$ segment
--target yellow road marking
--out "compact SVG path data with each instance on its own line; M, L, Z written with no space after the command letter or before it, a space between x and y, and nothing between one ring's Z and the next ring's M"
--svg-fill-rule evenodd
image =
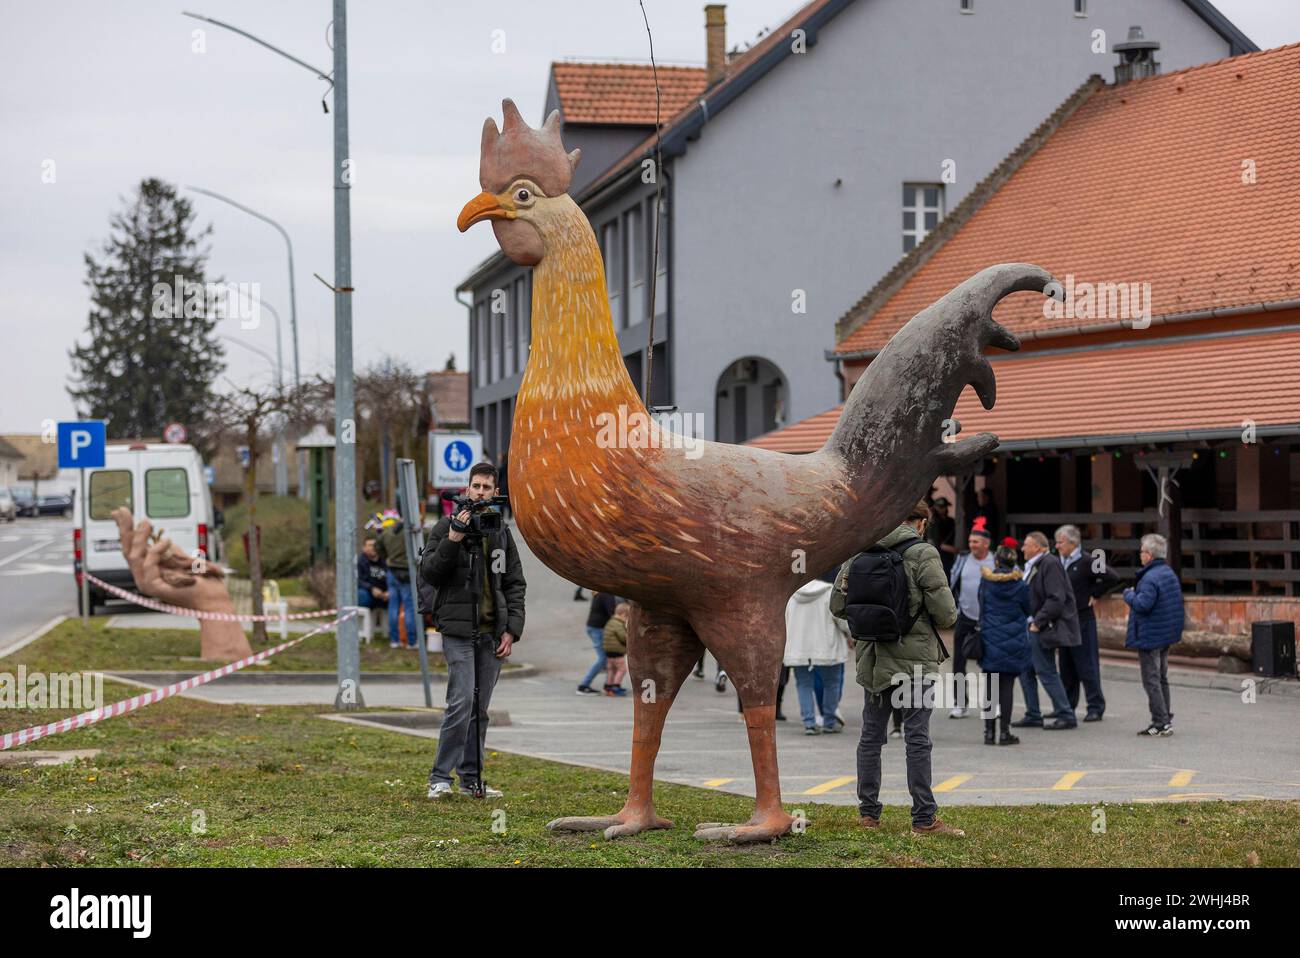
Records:
M1053 790L1070 790L1087 773L1080 771L1074 771L1064 774L1052 787Z
M803 792L804 795L816 795L823 794L850 783L856 782L856 776L841 776L812 787Z
M722 786L735 780L734 778L716 778L707 780L703 783L704 787L708 787L713 788Z
M1193 770L1182 770L1173 775L1168 784L1171 787L1184 787L1190 784L1196 772Z
M933 787L933 792L947 792L952 791L971 779L974 776L967 774L962 774L951 777Z

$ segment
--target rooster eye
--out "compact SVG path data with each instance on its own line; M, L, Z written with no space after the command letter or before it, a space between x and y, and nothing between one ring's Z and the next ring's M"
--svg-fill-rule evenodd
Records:
M515 198L517 202L526 202L531 199L532 193L526 188L521 188L516 191Z

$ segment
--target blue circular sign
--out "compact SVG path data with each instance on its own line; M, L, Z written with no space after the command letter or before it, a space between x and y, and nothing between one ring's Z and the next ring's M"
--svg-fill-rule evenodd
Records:
M449 443L445 448L443 456L446 465L451 469L458 472L468 469L471 464L471 447L463 441L456 440Z

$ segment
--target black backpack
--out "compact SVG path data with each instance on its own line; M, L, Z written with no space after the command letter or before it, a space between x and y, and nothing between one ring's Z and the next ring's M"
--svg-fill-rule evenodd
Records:
M880 642L897 642L910 631L925 606L924 599L915 615L909 615L909 598L908 579L902 558L907 550L925 541L918 537L906 541L895 547L875 546L853 558L846 580L845 615L854 638Z

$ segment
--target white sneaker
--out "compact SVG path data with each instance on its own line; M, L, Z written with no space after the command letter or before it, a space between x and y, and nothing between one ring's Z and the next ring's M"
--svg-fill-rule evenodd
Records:
M956 707L950 711L949 716L950 719L962 719L968 716L966 708Z
M430 785L427 795L427 799L439 799L452 796L453 792L452 787L449 783L443 782L438 782Z
M489 786L485 786L483 797L488 798L498 798L503 796L502 791ZM473 793L468 789L462 786L460 789L460 794L468 796L472 796Z

